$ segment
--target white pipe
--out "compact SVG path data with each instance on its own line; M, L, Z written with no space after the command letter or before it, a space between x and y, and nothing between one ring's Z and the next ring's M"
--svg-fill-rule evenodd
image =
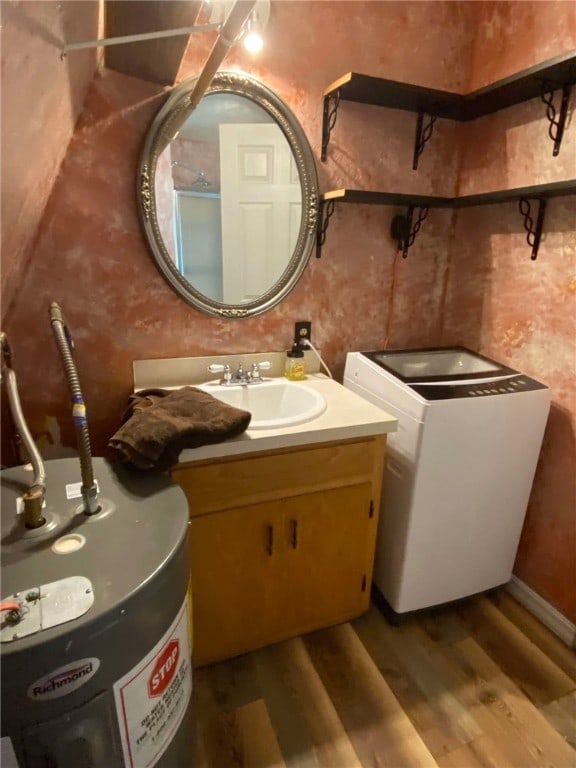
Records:
M229 50L236 41L257 0L235 0L220 33L196 82L195 87L189 98L189 104L188 115L197 106Z
M156 32L136 34L111 38L106 38L83 42L73 43L65 45L61 50L64 55L69 51L96 47L117 45L127 43L144 41L161 38L192 34L196 32L206 31L216 29L221 30L222 24L218 23L202 25L178 28Z
M247 19L256 3L256 0L234 0L234 3L225 21L191 93L187 99L188 103L185 109L178 112L177 117L177 126L173 126L171 120L167 121L157 145L156 149L158 156L164 149L177 135L180 128L199 103L214 77L217 71L229 50L239 38Z

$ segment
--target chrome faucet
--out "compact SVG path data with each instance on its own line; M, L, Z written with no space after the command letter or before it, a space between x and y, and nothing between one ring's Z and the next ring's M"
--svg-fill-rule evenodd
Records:
M232 378L232 382L236 384L249 384L249 373L245 370L242 362L240 362L236 371Z
M269 370L271 367L271 363L268 361L263 361L259 363L253 363L250 371L248 374L249 379L249 383L255 384L264 382L260 374L261 370Z
M250 370L246 371L242 362L240 362L235 373L232 373L230 366L227 364L211 364L207 369L212 373L223 373L222 377L219 383L223 386L239 385L246 386L252 384L262 383L261 371L270 369L272 364L268 361L263 361L259 363L253 363Z

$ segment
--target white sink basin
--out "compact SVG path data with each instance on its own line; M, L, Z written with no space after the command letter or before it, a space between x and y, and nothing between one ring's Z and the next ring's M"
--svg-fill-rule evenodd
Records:
M316 418L326 409L326 399L318 392L304 383L292 382L285 379L271 379L258 384L251 384L246 386L236 385L223 386L216 382L211 382L197 387L208 392L225 403L250 412L253 415L248 429L276 429L301 424Z

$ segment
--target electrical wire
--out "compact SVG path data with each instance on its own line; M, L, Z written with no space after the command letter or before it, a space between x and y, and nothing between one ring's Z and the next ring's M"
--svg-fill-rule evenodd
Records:
M329 368L323 359L318 351L309 339L301 339L300 343L308 346L316 355L320 363L324 368L328 374L329 378L333 379L333 376Z

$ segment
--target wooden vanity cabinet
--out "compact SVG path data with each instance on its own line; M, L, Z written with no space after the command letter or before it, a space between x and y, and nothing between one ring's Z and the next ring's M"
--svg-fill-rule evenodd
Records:
M181 485L187 496L190 507L194 622L194 663L198 666L231 657L291 637L352 618L368 608L385 448L385 435L380 436L178 465L172 472L172 478Z

